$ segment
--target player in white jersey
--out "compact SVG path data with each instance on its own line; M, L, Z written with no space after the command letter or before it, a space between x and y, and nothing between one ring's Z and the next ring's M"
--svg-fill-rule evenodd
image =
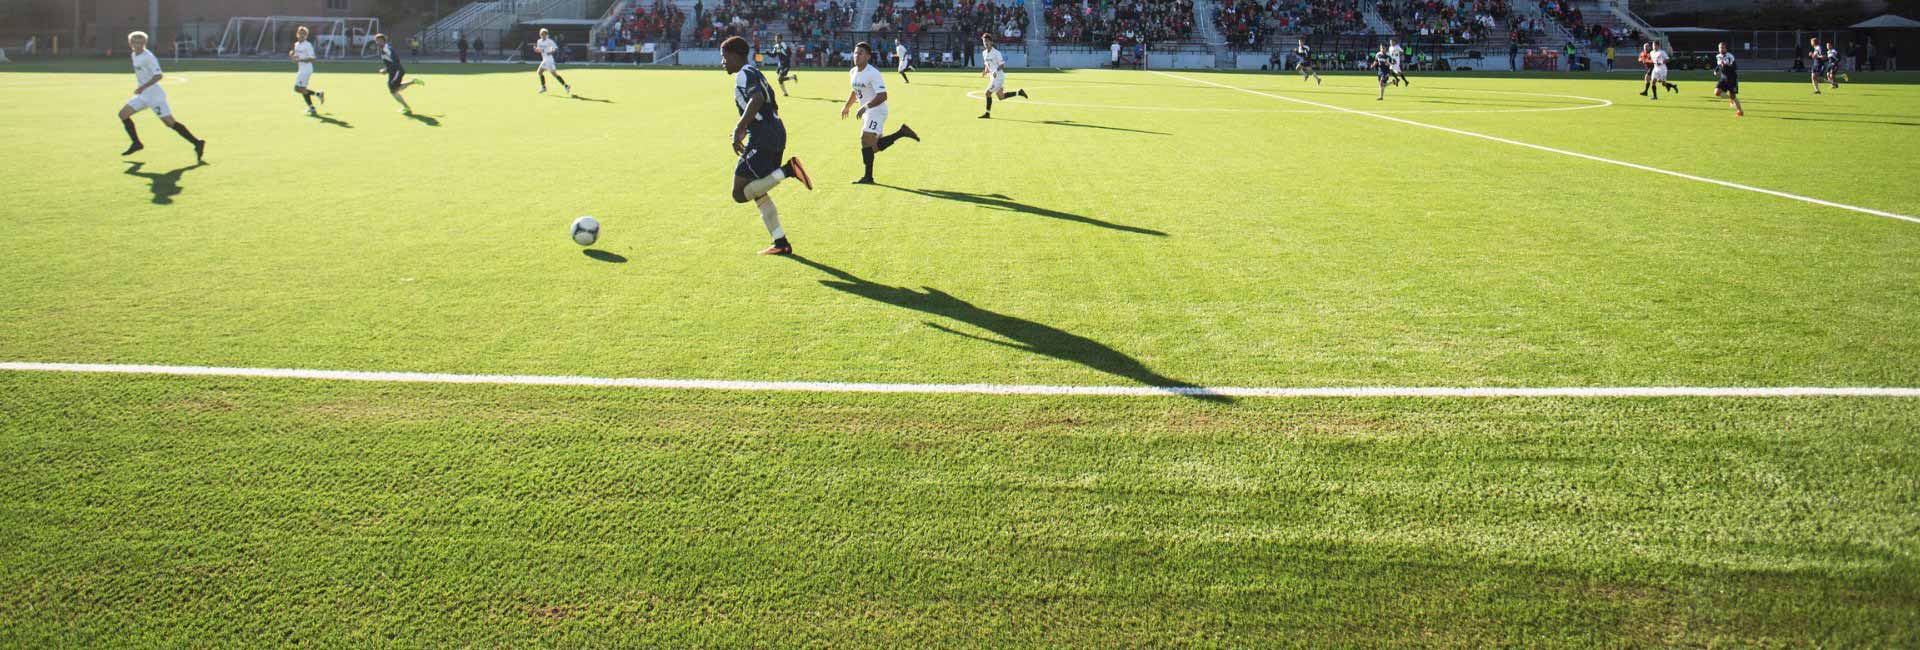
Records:
M195 137L185 125L174 119L165 92L159 85L163 75L156 55L147 48L148 36L145 32L135 31L129 34L128 39L132 64L138 83L134 93L119 112L118 116L131 142L122 155L130 155L145 148L130 117L141 111L151 109L169 127L194 146L196 160L203 160L206 141Z
M1660 88L1664 88L1670 92L1677 93L1678 87L1668 81L1670 55L1659 44L1655 44L1649 56L1652 67L1649 79L1651 84L1657 84ZM1652 99L1658 100L1658 88L1654 88Z
M558 74L555 54L559 48L556 42L550 38L548 29L542 28L539 32L539 38L535 45L535 49L541 56L541 61L537 69L540 82L540 93L544 94L547 90L546 74L551 73L556 81L562 84L568 95L572 96L570 85Z
M1809 38L1808 49L1810 78L1815 94L1821 94L1821 78L1825 71L1826 64L1823 58L1824 54L1817 38Z
M898 38L895 42L895 56L898 68L897 70L905 83L910 83L910 79L906 73L917 70L912 64L912 60L907 48Z
M1403 69L1405 51L1395 38L1390 40L1387 52L1391 62L1390 72L1392 77L1391 81L1395 85L1410 85L1410 81L1405 77Z
M1825 76L1828 83L1836 90L1840 85L1836 79L1842 60L1840 54L1829 40L1825 46L1823 59L1826 63Z
M295 42L289 54L290 59L296 63L297 68L294 91L301 95L307 106L306 115L315 115L314 98L319 97L321 104L325 104L324 92L311 90L309 86L316 59L315 49L309 38L309 29L305 26L299 26L295 33Z
M1023 90L1008 92L1004 90L1005 74L1005 60L1003 54L995 48L991 34L982 34L981 38L983 50L981 57L983 69L982 74L991 80L986 91L986 111L978 118L983 119L990 119L993 102L997 99L1004 100L1015 96L1027 98L1028 94Z
M854 66L850 73L851 92L840 114L843 120L857 103L860 107L857 117L862 120L861 143L865 174L853 184L874 184L873 169L875 155L903 137L919 141L917 134L908 126L904 124L892 134L882 136L889 111L888 96L882 75L872 63L873 53L869 44L863 41L856 44Z
M1300 39L1294 52L1299 61L1297 68L1305 82L1310 74L1317 84L1323 83L1311 58L1311 48L1305 43L1304 39Z

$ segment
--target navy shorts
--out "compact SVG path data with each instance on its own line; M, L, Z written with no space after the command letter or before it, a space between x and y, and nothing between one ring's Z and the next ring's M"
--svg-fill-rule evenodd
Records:
M1737 95L1739 91L1738 86L1737 74L1723 74L1716 87L1717 90L1725 92L1729 94Z
M786 136L783 125L776 124L769 127L749 130L748 138L745 144L746 150L739 158L735 171L735 176L753 179L758 179L770 175L782 165Z
M404 68L398 66L388 67L387 74L387 82L390 92L398 91L402 82L405 72Z
M777 75L780 77L788 77L791 69L789 63L783 58L777 67Z

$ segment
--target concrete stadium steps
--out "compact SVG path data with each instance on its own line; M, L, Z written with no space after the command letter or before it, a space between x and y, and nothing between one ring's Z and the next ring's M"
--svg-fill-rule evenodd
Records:
M1376 35L1395 35L1395 27L1377 12L1377 3L1366 0L1360 0L1361 17L1371 32ZM1527 0L1517 0L1523 3Z
M1029 24L1025 33L1026 63L1027 67L1051 67L1050 37L1045 15L1044 0L1028 0L1025 4L1028 12Z
M873 14L877 10L878 0L860 0L855 18L854 31L861 32L871 31Z
M1215 17L1220 8L1214 0L1194 0L1194 9L1195 35L1211 49L1214 55L1216 68L1233 68L1234 54L1228 46L1216 23Z
M1534 20L1544 28L1532 48L1548 48L1558 51L1563 51L1566 44L1573 42L1577 51L1582 49L1581 44L1574 39L1572 35L1551 16L1540 9L1537 3L1524 0L1515 0L1509 4L1515 14Z

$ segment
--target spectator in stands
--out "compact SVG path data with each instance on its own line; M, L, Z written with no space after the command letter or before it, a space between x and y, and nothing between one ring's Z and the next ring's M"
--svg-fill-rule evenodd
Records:
M1897 45L1890 43L1887 50L1887 59L1888 63L1887 68L1888 71L1897 71Z
M1518 70L1518 57L1520 48L1517 40L1510 43L1509 52L1509 58L1510 70Z
M1111 59L1110 60L1110 66L1118 68L1121 46L1118 40L1114 40L1111 45L1110 50Z
M1613 45L1609 44L1604 51L1606 71L1613 72L1613 62L1615 55L1615 49Z
M468 42L463 36L456 34L456 38L459 55L459 60L462 64L467 63L469 47Z

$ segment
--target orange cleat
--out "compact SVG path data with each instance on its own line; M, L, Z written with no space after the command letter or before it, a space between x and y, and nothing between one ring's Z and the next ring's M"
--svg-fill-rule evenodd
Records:
M802 165L801 161L796 157L790 158L786 166L787 175L801 182L808 190L813 190L813 185L809 176Z

